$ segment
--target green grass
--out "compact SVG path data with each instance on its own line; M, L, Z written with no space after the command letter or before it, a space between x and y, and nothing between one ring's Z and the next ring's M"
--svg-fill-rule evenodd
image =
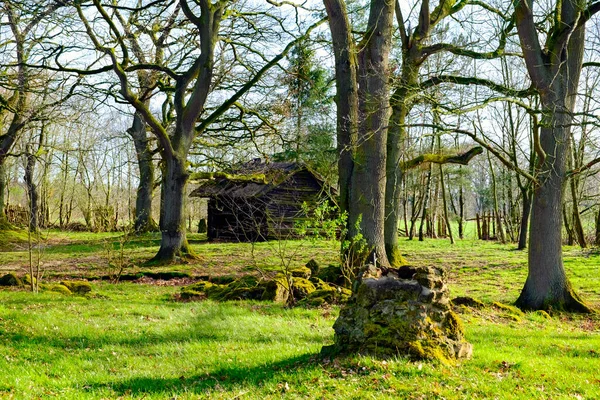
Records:
M452 367L435 362L413 362L403 358L383 361L362 357L327 360L316 357L321 347L333 342L332 326L339 309L287 309L275 304L252 302L212 302L180 303L170 300L179 287L121 283L117 285L93 282L96 298L69 297L44 293L35 296L25 291L0 290L0 398L28 399L39 398L81 399L197 399L270 399L323 398L327 399L434 398L459 399L600 399L600 318L557 314L549 320L534 312L517 317L489 306L482 310L462 310L468 340L474 345L474 358ZM446 240L401 241L402 250L411 263L443 265L449 268L451 297L462 294L477 297L489 304L493 301L514 302L526 276L526 253L515 251L515 246L468 240L450 246ZM313 257L324 264L336 261L336 247L329 242L288 242L285 251L279 251L279 243L240 244L204 243L199 236L193 244L200 260L161 268L201 274L247 273L257 268L278 269L282 258L298 266ZM114 237L99 237L71 234L53 242L43 253L47 279L58 279L65 274L78 275L96 274L105 269L103 240L115 245ZM565 264L574 287L592 304L600 309L600 256L596 251L565 247ZM125 248L133 259L149 258L158 247L152 234ZM0 252L0 262L5 268L24 265L25 251Z

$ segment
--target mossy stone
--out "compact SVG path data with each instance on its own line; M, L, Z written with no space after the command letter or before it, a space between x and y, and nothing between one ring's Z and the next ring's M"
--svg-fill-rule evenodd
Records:
M228 287L233 288L231 289L238 288L252 288L258 286L260 282L258 278L252 275L246 275L228 284Z
M207 281L200 281L190 285L186 286L181 289L183 289L200 292L203 292L209 288L215 285L214 283Z
M84 295L91 292L92 288L89 282L85 281L61 281L60 284L68 288L72 293L80 295Z
M250 300L248 299L260 300L264 291L264 287L260 285L259 281L255 276L247 275L227 285L226 287L222 287L220 295L221 300Z
M293 295L296 300L300 300L305 298L315 291L316 289L313 283L307 279L300 277L295 277L292 282L292 291Z
M227 290L227 285L214 284L205 288L204 293L206 294L207 298L216 301L222 301L225 294Z
M206 281L200 281L196 283L188 286L183 287L181 290L181 297L184 299L189 299L201 297L202 298L210 298L214 300L220 300L223 289L227 285L221 285Z
M288 280L283 274L279 274L274 278L266 282L264 288L265 288L263 294L261 298L263 300L268 300L280 303L287 303L290 297L290 292L288 284Z
M42 290L50 292L64 294L62 295L69 296L73 294L73 293L68 287L61 283L62 284L46 284L41 286Z
M312 259L304 266L309 269L310 269L311 273L312 276L316 276L319 272L319 270L320 268L318 263L313 259Z
M464 326L457 314L452 311L448 311L446 315L446 319L443 321L443 325L446 330L448 336L454 339L458 338L462 338L464 334Z
M321 279L316 277L312 277L311 276L310 281L314 285L316 290L323 290L330 289L331 287L331 285L330 285Z
M303 300L300 304L303 304L308 305L314 307L319 307L327 303L324 298L320 297L313 297L311 298L307 298Z
M25 274L22 280L24 285L31 285L32 281L30 274ZM35 285L37 282L37 280L34 276L33 281Z
M338 293L339 291L338 303L343 303L347 302L350 298L352 294L352 291L349 289L342 287L340 287Z
M515 306L513 306L505 304L498 302L493 302L492 305L495 308L501 311L507 312L507 313L515 316L520 317L524 316L524 314L520 309Z
M474 298L466 296L460 296L458 297L457 297L452 300L452 304L456 306L464 305L465 306L478 309L485 308L485 305L481 300Z
M317 277L326 282L341 285L345 284L345 279L342 272L341 267L336 265L329 265L328 267L322 268L319 271Z
M294 269L290 271L292 277L296 277L301 278L308 279L310 278L312 273L310 269L307 267L299 267L301 268Z
M0 286L22 286L23 284L22 280L14 273L8 273L0 278Z
M325 303L332 304L339 304L348 301L352 293L349 289L327 285L327 287L323 287L314 291L307 296L306 300L306 304L319 306Z

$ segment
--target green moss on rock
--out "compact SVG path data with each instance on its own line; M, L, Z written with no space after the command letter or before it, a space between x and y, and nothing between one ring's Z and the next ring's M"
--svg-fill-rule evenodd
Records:
M321 290L331 288L331 285L330 285L321 279L316 277L312 277L311 276L310 281L314 285L316 290Z
M464 305L465 306L478 309L485 308L485 305L481 300L474 298L466 296L460 296L458 297L457 297L452 300L452 304L456 306Z
M201 281L196 283L182 288L181 291L181 296L183 299L204 298L209 298L215 300L221 300L221 297L223 290L227 285L221 285L206 281Z
M436 359L446 363L459 358L467 358L471 356L472 346L463 339L464 329L459 317L448 307L447 289L445 285L445 275L443 269L435 267L413 267L378 277L376 273L371 277L360 280L351 301L340 310L340 314L334 325L335 335L335 347L339 353L364 353L379 357L403 355L418 359ZM321 294L317 291L310 296Z
M68 296L72 295L73 293L69 288L61 283L62 284L47 284L41 285L41 290L55 293L59 293L63 295Z
M10 273L6 274L0 278L0 286L22 286L23 284L22 280L14 273Z
M294 277L292 283L292 292L295 299L299 300L303 299L307 297L316 290L315 285L309 280L304 278L298 277Z
M282 274L277 274L273 279L266 282L264 287L264 291L261 300L267 300L276 302L281 303L287 303L290 297L290 289L288 286L288 279Z
M32 281L30 274L25 274L22 280L24 285L31 285ZM33 280L34 284L37 283L37 280L34 276Z
M294 269L290 271L292 277L296 277L301 278L308 279L310 278L312 273L310 269L307 267L299 267L301 268Z
M520 317L524 316L524 314L520 309L515 306L513 306L505 304L498 302L493 302L492 305L495 308L499 310L515 316Z
M304 266L309 269L310 269L311 273L312 276L316 276L319 272L320 268L318 263L313 259L312 259Z
M302 303L302 304L306 305L315 306L320 306L324 304L340 304L348 301L351 295L351 291L348 289L339 287L335 287L328 285L326 285L310 293Z
M446 331L446 334L452 338L456 339L457 338L462 338L464 334L464 326L457 314L452 311L448 311L445 320L443 321L443 325Z
M328 267L322 268L319 271L316 277L326 282L341 285L345 284L345 279L342 272L341 267L337 265L329 265Z
M85 281L63 281L59 283L68 288L72 293L80 295L85 295L91 292L92 288L89 282Z
M264 287L260 285L260 281L255 276L247 275L225 286L220 289L220 300L249 300L251 299L260 300L264 291Z

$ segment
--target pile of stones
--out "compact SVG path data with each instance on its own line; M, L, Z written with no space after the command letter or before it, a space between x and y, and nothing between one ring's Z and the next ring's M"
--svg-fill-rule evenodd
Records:
M182 300L197 300L208 299L217 301L240 300L254 300L271 301L291 305L297 305L320 306L330 304L340 304L346 302L351 295L351 291L343 286L344 279L340 267L332 265L322 268L312 259L305 267L280 272L270 278L265 279L251 275L238 278L230 276L210 277L188 286L183 287L179 296Z
M335 335L335 344L323 348L323 354L358 353L384 357L407 355L416 359L435 359L451 362L458 359L471 357L473 346L465 341L463 326L458 316L452 311L446 285L447 274L443 268L405 266L384 271L369 264L364 270L355 284L352 297L342 309L334 325Z
M65 295L87 295L93 290L89 282L80 280L64 280L57 283L45 283L39 285L39 290L44 291L58 293ZM31 285L32 279L30 275L26 273L22 278L15 273L9 273L0 277L0 286L8 287L23 288L29 287ZM34 283L36 278L34 277Z

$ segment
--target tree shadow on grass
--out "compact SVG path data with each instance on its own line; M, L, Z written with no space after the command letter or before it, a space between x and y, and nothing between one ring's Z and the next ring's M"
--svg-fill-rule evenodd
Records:
M318 355L308 353L302 355L270 363L249 367L238 365L217 369L209 373L192 376L182 376L175 378L164 378L143 376L109 382L90 384L86 385L87 391L108 390L120 395L169 394L183 393L206 394L211 391L224 391L238 389L242 386L250 386L257 387L272 381L279 382L279 379L284 379L283 375L291 373L298 373L309 370L318 366L320 360Z

